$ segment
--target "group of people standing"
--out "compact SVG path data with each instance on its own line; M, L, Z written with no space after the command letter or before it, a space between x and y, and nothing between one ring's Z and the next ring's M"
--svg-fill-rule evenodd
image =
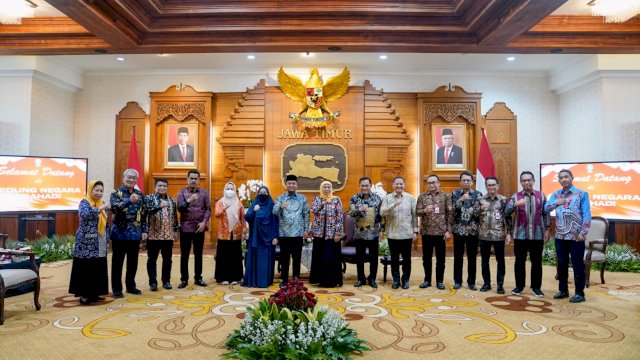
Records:
M521 191L508 198L498 193L499 181L494 176L486 179L487 195L472 189L473 175L465 170L460 175L460 188L450 194L440 190L440 181L437 175L427 176L427 190L416 198L405 191L405 180L400 175L393 180L393 191L382 198L372 192L370 178L362 177L359 181L360 192L351 197L347 214L353 218L357 263L357 288L366 284L376 289L378 247L381 231L385 232L391 255L392 288L409 288L412 243L421 235L424 275L420 288L432 287L432 257L435 248L436 262L435 282L438 289L444 289L446 241L453 238L454 256L453 289L461 289L463 281L463 263L465 252L467 259L467 287L476 291L476 256L480 247L483 284L479 290L484 292L492 289L489 261L492 249L497 262L496 292L503 294L505 273L504 246L513 242L516 259L514 269L516 286L510 293L519 296L525 289L527 254L531 262L531 289L535 296L541 297L543 244L550 239L550 211L556 210L556 248L558 259L559 292L553 297L559 299L569 297L567 284L569 255L573 264L576 289L571 302L584 302L584 242L591 220L588 193L573 186L573 176L569 170L559 172L559 181L563 188L547 199L543 193L534 189L534 174L526 170L520 174ZM199 187L200 173L192 169L187 174L188 187L180 190L176 201L167 195L168 179L155 179L155 193L145 196L135 187L139 173L133 169L126 169L122 186L112 191L109 204L103 202L104 184L99 181L90 182L86 196L79 205L80 226L77 230L69 292L79 297L82 305L100 301L108 292L107 255L107 232L112 247L111 286L114 297L123 297L122 270L126 258L126 293L141 294L135 282L140 242L146 240L148 256L147 269L151 291L158 291L156 264L158 256L162 255L161 283L163 288L170 289L173 240L180 239L180 288L187 287L189 279L189 257L192 246L194 255L194 285L207 286L202 277L202 256L204 237L211 214L210 198L207 191ZM267 187L262 186L246 211L239 200L235 183L225 184L223 195L215 204L214 215L218 220L215 278L217 283L266 288L273 283L276 245L280 245L281 287L288 282L290 264L294 277L299 277L303 240L313 238L313 246L309 283L333 288L343 284L341 265L341 240L344 234L345 211L339 197L334 195L331 182L323 181L310 206L305 196L297 192L297 177L289 174L285 180L286 192L273 200ZM244 272L241 241L246 235L245 220L249 227ZM107 229L107 210L111 210L113 222L109 233ZM370 264L367 278L364 267L366 261Z

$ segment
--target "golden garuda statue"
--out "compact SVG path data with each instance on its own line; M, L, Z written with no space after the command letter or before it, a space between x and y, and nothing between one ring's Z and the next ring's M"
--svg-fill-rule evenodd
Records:
M324 127L332 122L335 118L339 116L339 112L332 112L328 107L326 103L336 100L344 95L348 89L350 78L350 73L346 66L345 66L341 73L331 78L324 84L317 67L310 70L311 75L304 85L301 79L293 75L287 74L281 67L278 73L278 81L284 94L292 100L302 103L302 109L297 113L289 115L295 120L299 122L298 126L302 129L306 127L311 128L315 128Z

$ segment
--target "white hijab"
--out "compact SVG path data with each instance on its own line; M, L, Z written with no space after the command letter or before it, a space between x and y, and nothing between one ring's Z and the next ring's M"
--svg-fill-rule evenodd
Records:
M232 182L228 182L225 186L223 192L223 203L225 206L229 206L226 211L229 227L230 232L234 232L235 226L239 223L239 213L240 201L237 195L236 185ZM229 184L233 187L233 192L234 190L235 195L229 198L225 194L226 189Z

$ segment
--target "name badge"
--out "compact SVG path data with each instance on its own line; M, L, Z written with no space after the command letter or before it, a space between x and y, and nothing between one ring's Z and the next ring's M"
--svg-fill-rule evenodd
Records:
M494 214L496 220L501 220L502 218L502 213L497 211Z
M440 209L439 206L435 206L434 208L434 212L435 214L439 214L440 213Z

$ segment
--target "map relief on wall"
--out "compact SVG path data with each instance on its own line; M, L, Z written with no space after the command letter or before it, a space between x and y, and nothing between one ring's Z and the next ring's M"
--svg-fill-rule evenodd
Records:
M320 143L306 143L302 144L294 144L290 145L284 149L282 157L282 180L288 175L296 175L298 178L298 191L307 192L318 192L322 181L330 181L336 191L344 189L347 178L347 157L345 149L340 144Z

